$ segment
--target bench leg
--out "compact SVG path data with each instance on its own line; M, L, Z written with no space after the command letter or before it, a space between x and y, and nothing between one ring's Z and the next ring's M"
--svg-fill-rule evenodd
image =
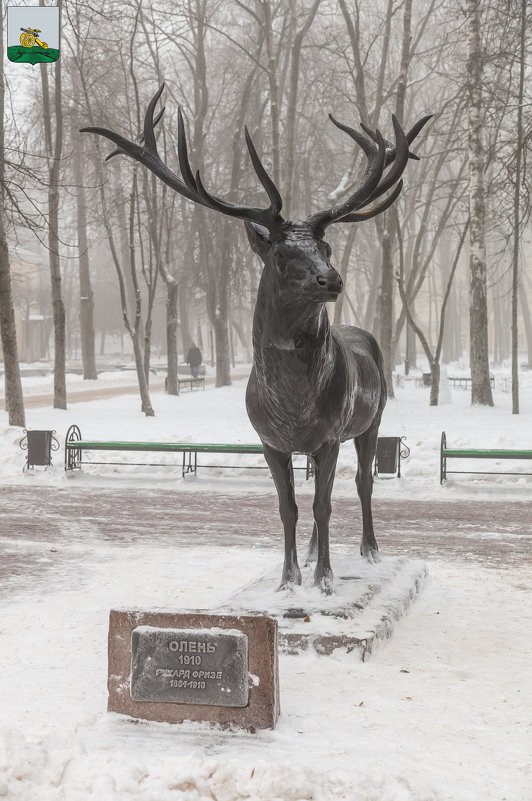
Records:
M188 451L183 451L182 477L189 473L196 475L197 471L197 451L194 451L194 463L192 460L192 451L190 450ZM188 457L188 463L187 460L187 455Z
M401 441L399 437L397 440L397 454L398 468L397 477L400 478L401 476Z
M446 478L446 457L444 454L444 450L446 447L446 436L445 432L442 432L440 452L440 482L441 486Z

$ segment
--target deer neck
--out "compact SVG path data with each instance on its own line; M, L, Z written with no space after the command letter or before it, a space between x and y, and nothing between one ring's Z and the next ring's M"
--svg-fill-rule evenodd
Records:
M255 310L253 328L253 343L256 366L258 370L274 367L277 362L289 359L309 363L315 368L322 371L322 364L329 361L327 357L331 344L330 326L325 304L306 301L299 297L281 292L277 286L263 275L259 288Z

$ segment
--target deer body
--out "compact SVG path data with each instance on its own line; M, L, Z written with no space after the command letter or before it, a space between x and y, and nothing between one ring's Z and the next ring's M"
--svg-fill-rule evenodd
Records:
M249 418L263 442L278 450L311 454L327 442L335 440L342 442L362 434L370 425L378 411L384 407L386 394L380 354L376 341L370 334L353 326L330 326L324 302L294 302L293 306L283 303L280 291L272 294L269 267L265 266L259 287L253 325L253 342L254 364L247 388L246 401Z
M335 301L343 288L341 277L330 263L331 249L323 238L326 227L335 222L357 222L367 220L388 209L402 189L401 175L409 158L417 158L408 148L430 117L424 117L406 135L394 117L395 147L385 141L380 133L361 126L369 138L331 118L335 125L349 135L363 150L368 164L361 184L345 201L296 224L281 217L282 201L279 191L264 169L246 129L246 140L253 167L269 198L270 206L264 209L237 204L206 192L199 173L194 174L189 163L183 117L178 111L178 153L182 179L169 170L158 156L154 130L164 110L154 118L155 107L163 90L162 86L148 105L143 131L133 142L110 130L94 127L81 129L107 137L118 146L109 157L123 153L142 163L173 189L193 202L244 221L250 245L264 263L254 315L253 330L254 363L246 393L248 415L263 444L264 453L277 489L280 515L285 531L285 556L280 588L302 583L296 548L297 506L295 502L292 453L306 453L312 457L315 468L314 526L307 561L316 560L314 580L324 593L332 592L332 573L329 557L329 526L332 488L340 443L353 438L358 456L356 483L362 509L363 527L360 554L370 561L378 561L378 548L374 533L371 508L372 468L380 420L387 397L380 350L373 336L354 326L330 326L325 303ZM363 211L365 207L393 188L385 200Z
M281 583L282 588L301 582L296 545L297 512L291 458L293 453L305 453L313 458L316 474L315 522L307 559L316 562L315 581L326 594L332 591L332 572L329 559L329 523L331 511L330 499L340 443L352 438L360 446L357 485L363 510L364 525L361 549L365 557L375 562L378 557L371 516L372 466L379 423L386 400L386 389L379 346L370 334L356 327L330 325L325 303L336 299L342 288L341 278L329 261L330 249L327 243L317 239L313 231L300 224L294 231L292 224L275 245L256 228L247 226L250 244L264 262L254 315L253 330L254 364L247 388L246 402L249 419L263 442L266 457L278 490L280 515L285 529L285 559Z

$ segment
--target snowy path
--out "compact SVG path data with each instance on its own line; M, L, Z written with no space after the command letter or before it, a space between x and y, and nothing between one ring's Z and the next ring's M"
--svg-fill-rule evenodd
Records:
M72 388L68 387L67 398L68 404L102 400L125 395L133 395L138 396L139 392L138 383L124 384L117 386L105 386L105 380L91 382L85 381L82 389L78 382ZM26 409L46 408L53 405L53 394L49 391L42 394L25 394L24 401ZM150 377L150 392L161 392L164 388L165 377L161 375L151 376ZM248 377L248 370L232 374L232 380L238 381ZM205 376L205 385L213 386L216 380L215 376ZM0 411L5 409L5 399L0 396ZM78 378L78 376L69 376L70 380Z
M271 549L282 560L281 530L275 494L238 496L198 492L139 490L119 491L71 487L67 489L0 487L1 541L4 555L0 568L0 597L39 581L64 584L65 573L98 558L99 545L120 548L129 545L193 548L218 546ZM375 526L381 548L384 553L404 553L417 558L474 561L486 567L532 566L532 516L527 502L430 501L374 499ZM356 553L360 537L361 517L358 501L339 498L334 501L331 528L331 545L351 546ZM307 539L312 527L310 495L300 498L300 553L304 554Z

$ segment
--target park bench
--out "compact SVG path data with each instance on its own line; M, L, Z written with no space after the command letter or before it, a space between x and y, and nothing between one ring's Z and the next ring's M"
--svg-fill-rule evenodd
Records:
M446 479L448 473L487 474L510 475L531 475L531 473L518 473L516 472L508 473L500 471L452 470L447 470L447 459L452 459L457 458L464 459L527 460L532 460L532 450L518 449L451 449L447 448L446 433L442 431L440 455L440 484Z
M471 383L471 376L448 376L448 380L452 383L453 387L457 387L467 389ZM423 373L421 380L419 377L416 381L416 385L430 387L432 383L432 378L431 373ZM493 374L490 373L490 383L493 389L495 386L495 380Z
M224 454L263 454L263 446L259 444L238 444L193 443L114 441L103 441L83 440L78 425L71 425L67 432L65 443L65 471L71 471L82 467L83 458L82 453L89 451L121 451L150 453L165 452L182 454L182 477L189 473L197 474L199 453ZM202 467L243 469L244 466L235 465L205 464ZM137 466L169 466L164 463L149 462L127 463ZM313 473L313 466L308 456L306 468L294 468L305 469L307 480ZM124 462L96 461L92 460L86 464L113 465L125 464ZM256 466L252 469L268 469L267 465Z
M454 387L458 386L460 388L462 387L467 390L471 383L471 376L448 376L448 380L452 383ZM495 386L495 380L493 374L490 373L490 383L493 389Z
M177 379L180 392L182 388L188 388L192 391L196 389L205 389L205 379L204 375L199 375L196 377L191 376L185 377L179 377L179 375Z
M178 364L178 375L177 379L178 383L179 391L184 388L188 388L192 391L201 389L205 390L205 374L206 370L205 365L200 365L198 369L198 376L196 377L192 376L191 367L185 364Z

